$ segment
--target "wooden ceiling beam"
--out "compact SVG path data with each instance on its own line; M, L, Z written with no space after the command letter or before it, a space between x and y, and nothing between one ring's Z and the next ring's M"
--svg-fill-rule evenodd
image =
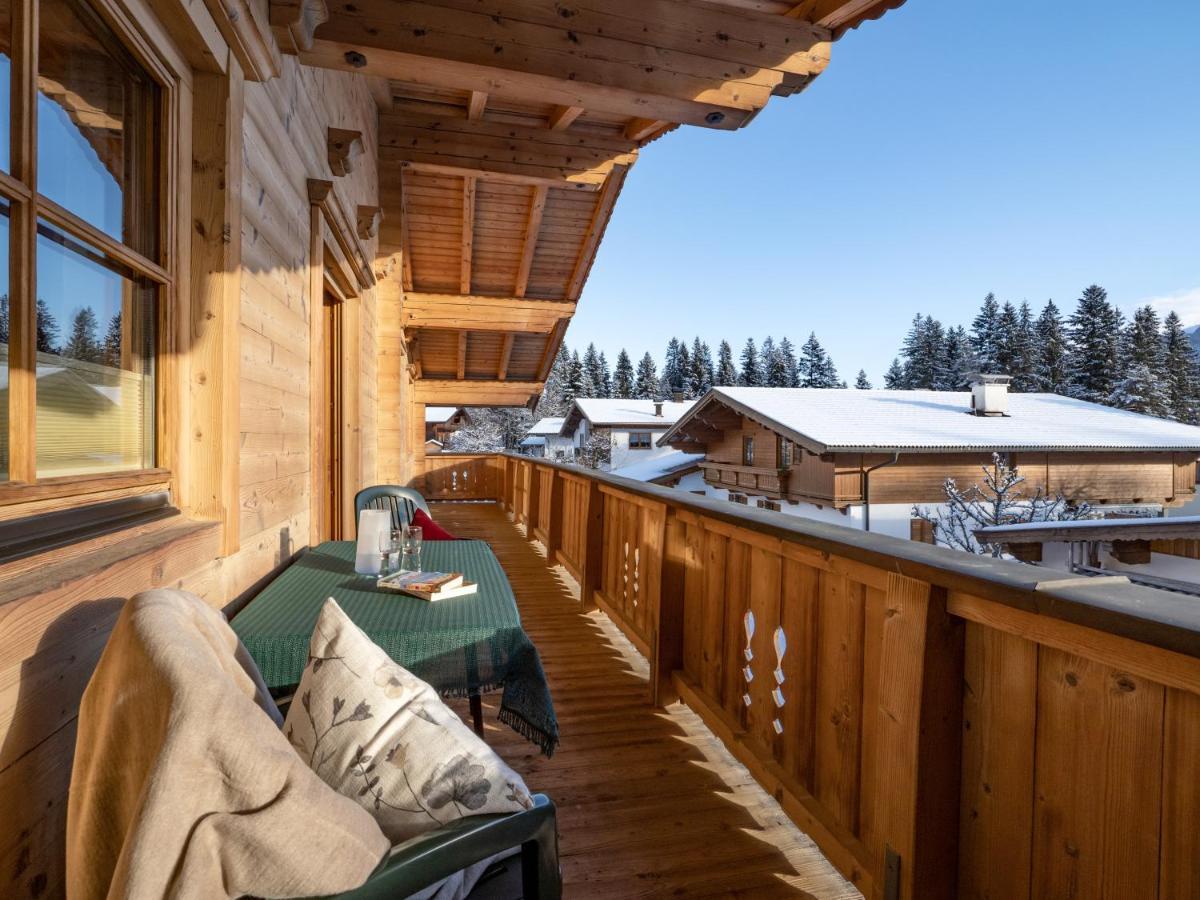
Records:
M557 353L565 334L569 319L564 319L558 322L548 339L538 366L537 374L538 380L543 382L547 379Z
M563 131L569 128L570 126L584 111L583 107L577 106L556 106L552 112L548 120L548 128L552 131Z
M488 101L488 95L486 92L471 90L469 98L467 112L467 118L472 121L476 121L481 120Z
M284 53L294 55L311 47L315 28L329 19L329 12L326 0L271 0L269 7L269 21L280 49Z
M578 300L583 284L594 260L595 254L628 170L628 166L615 166L602 187L593 216L577 259L567 290L567 299Z
M506 297L406 292L401 310L401 326L407 331L419 329L516 332L548 334L574 314L576 303Z
M402 265L402 288L406 291L411 291L413 287L413 274L410 231L406 205L406 188L405 169L401 167L399 173L400 194L398 204Z
M497 381L506 381L508 368L515 339L515 334L511 332L504 333L502 344L500 359L497 372Z
M522 254L514 291L516 297L524 297L526 292L548 192L545 186L538 185L533 187L531 202L525 229Z
M467 349L468 334L465 330L458 333L456 369L456 376L459 381L465 378Z
M460 293L467 294L471 293L473 247L474 239L476 180L475 176L466 176L463 181L460 289Z
M670 124L659 120L636 118L629 122L624 132L624 136L631 141L642 141Z
M430 405L446 405L480 407L490 407L521 406L540 394L544 385L544 381L503 381L436 379L420 379L413 384L414 402Z
M407 159L400 164L415 172L460 178L471 177L484 181L522 186L542 186L569 189L585 193L598 192L604 182L589 178L585 180L564 180L560 172L550 169L532 170L527 167L522 171L504 171L505 164L488 161L477 165L456 165L439 162ZM380 158L386 165L392 154L381 149Z

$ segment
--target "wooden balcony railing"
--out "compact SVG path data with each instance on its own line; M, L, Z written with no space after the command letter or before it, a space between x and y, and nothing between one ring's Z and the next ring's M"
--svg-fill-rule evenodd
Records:
M492 454L462 454L441 453L426 456L425 471L421 484L415 485L428 500L482 500L497 499L500 495L500 480L503 469L501 458Z
M545 461L507 455L496 459L498 500L580 583L583 604L602 608L650 661L652 701L686 700L838 868L870 898L1200 896L1200 608L1192 598L1134 586L1119 578L1090 579L760 511Z

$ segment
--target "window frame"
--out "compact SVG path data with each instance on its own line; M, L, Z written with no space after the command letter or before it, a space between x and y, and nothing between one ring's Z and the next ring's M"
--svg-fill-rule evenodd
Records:
M190 152L181 122L190 115L188 68L150 9L138 0L123 5L113 0L80 0L110 31L158 89L156 117L147 133L137 137L158 143L157 171L153 175L158 210L155 258L143 255L37 191L38 20L40 0L13 0L11 12L11 89L9 111L11 153L8 173L0 170L0 196L10 205L9 274L10 320L9 377L9 471L0 484L0 518L21 515L23 506L36 503L37 510L117 498L156 489L178 492L176 461L181 416L169 413L177 405L180 389L176 331L187 317L177 309L187 287L181 284L181 260L186 259L178 225L185 207L182 164ZM148 469L38 477L36 447L36 350L36 245L39 219L125 268L134 277L152 283L156 292L156 334L154 352L154 457Z
M631 431L629 434L629 441L628 445L630 450L649 449L653 449L652 433L648 431ZM635 444L635 437L639 440ZM640 439L644 438L644 442Z
M755 449L753 436L744 435L742 439L742 466L754 466Z
M794 446L792 441L781 435L776 435L777 468L781 469L790 468L794 461Z

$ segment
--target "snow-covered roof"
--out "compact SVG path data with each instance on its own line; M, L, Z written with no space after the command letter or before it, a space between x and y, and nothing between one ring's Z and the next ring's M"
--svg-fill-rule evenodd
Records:
M532 435L528 435L520 441L519 446L527 447L544 446L546 442L545 437Z
M425 422L428 424L438 424L443 423L452 418L459 408L454 406L425 406Z
M682 451L672 451L672 452L616 469L611 470L610 474L645 482L651 482L683 471L695 466L704 458L704 454L687 453Z
M1008 416L977 416L970 413L970 392L935 391L714 387L692 410L693 416L712 403L723 404L794 439L815 452L896 452L1050 450L1148 450L1200 452L1200 428L1053 394L1039 393L1010 393ZM691 416L684 416L659 442L667 444L685 427Z
M693 406L696 401L686 401L682 402L666 401L661 402L662 416L656 415L656 401L639 399L599 398L577 398L574 402L574 407L568 415L567 420L576 419L580 415L588 419L592 426L608 427L621 425L657 427L665 429L674 423Z
M1176 517L1147 517L1116 519L1091 519L1064 521L1043 521L990 526L974 530L976 538L991 542L1086 541L1170 539L1193 539L1200 536L1200 516L1180 516Z
M527 435L556 436L561 432L565 417L546 417L541 419L528 430Z

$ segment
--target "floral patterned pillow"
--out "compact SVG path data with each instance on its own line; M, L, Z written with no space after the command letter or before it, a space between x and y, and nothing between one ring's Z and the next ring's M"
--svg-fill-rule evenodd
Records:
M339 792L358 801L373 814L385 833L395 844L467 815L517 812L531 807L532 801L523 780L447 707L430 686L396 664L347 617L333 598L326 599L310 641L309 660L283 726L290 743L322 779Z

